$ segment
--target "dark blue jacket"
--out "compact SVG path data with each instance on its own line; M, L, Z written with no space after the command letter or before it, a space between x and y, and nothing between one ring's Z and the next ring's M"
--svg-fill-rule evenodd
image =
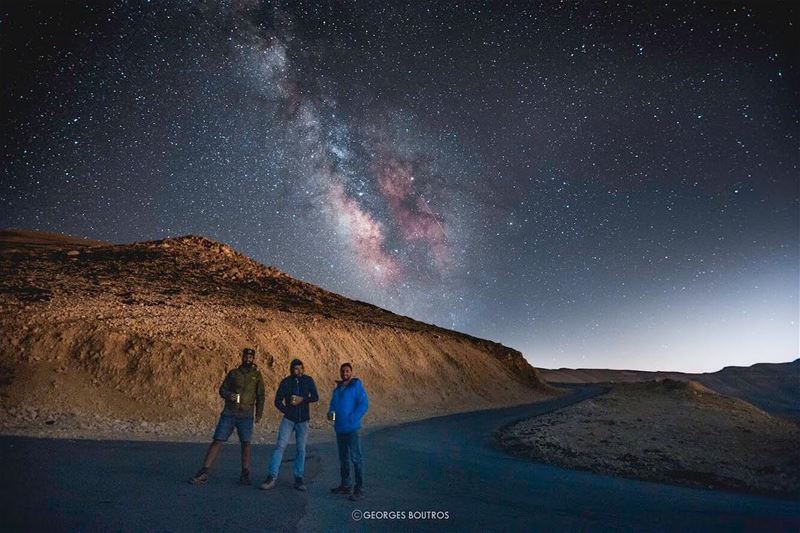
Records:
M282 412L287 419L296 423L308 421L310 419L309 404L318 401L319 397L314 381L310 376L304 375L297 377L290 375L282 380L276 392L275 399L275 405L278 410ZM292 394L304 397L305 401L294 407L291 403L291 398Z
M334 388L329 406L329 412L333 410L336 414L334 428L336 433L348 433L360 429L361 425L361 420L368 409L368 398L365 390L361 382L358 378L352 378L347 386L343 386L341 382L337 382L337 386Z

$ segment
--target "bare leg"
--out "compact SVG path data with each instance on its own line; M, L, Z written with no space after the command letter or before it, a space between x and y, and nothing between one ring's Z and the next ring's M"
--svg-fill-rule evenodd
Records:
M205 456L203 464L203 468L210 469L217 457L222 446L222 442L214 440L210 445Z
M250 470L250 463L251 447L250 442L241 442L241 456L242 470Z

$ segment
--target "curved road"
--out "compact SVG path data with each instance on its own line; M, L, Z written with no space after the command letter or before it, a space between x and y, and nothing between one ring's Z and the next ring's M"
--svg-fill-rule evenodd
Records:
M238 485L238 445L224 448L209 485L194 488L185 482L203 455L205 444L49 440L6 437L0 438L4 470L0 491L0 524L4 530L245 531L567 531L586 530L683 531L800 530L800 502L671 486L563 469L509 456L494 446L492 434L500 426L515 420L554 410L603 392L601 388L588 386L552 401L518 407L453 415L377 430L363 438L367 498L357 503L327 493L338 481L338 465L332 440L309 445L306 477L310 490L306 494L291 490L291 465L283 464L279 488L267 493ZM263 472L272 446L255 446L253 463ZM413 513L440 513L423 518ZM290 447L285 457L294 455Z

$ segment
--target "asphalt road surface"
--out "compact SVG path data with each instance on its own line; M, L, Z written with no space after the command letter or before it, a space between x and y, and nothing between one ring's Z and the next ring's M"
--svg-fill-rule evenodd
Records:
M494 446L492 435L502 424L557 409L602 392L602 388L588 386L553 401L505 409L459 414L368 432L363 439L366 498L356 503L328 493L338 482L338 465L333 437L309 445L306 474L309 491L305 494L291 489L291 461L293 446L285 454L278 488L268 493L238 485L238 445L225 446L207 485L195 488L185 481L198 469L206 444L59 440L1 437L2 463L0 530L83 531L387 531L569 531L604 530L651 531L800 531L800 502L727 492L684 488L563 469L509 456ZM263 481L272 446L254 446L254 484Z

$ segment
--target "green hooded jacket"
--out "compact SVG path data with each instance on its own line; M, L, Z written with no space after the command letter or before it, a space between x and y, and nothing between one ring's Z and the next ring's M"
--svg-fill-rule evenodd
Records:
M265 388L262 375L255 364L248 367L241 365L228 373L219 390L219 394L225 401L225 412L241 416L252 416L255 405L255 417L260 418L263 413L265 398ZM231 394L240 393L240 400L238 404L230 399Z

